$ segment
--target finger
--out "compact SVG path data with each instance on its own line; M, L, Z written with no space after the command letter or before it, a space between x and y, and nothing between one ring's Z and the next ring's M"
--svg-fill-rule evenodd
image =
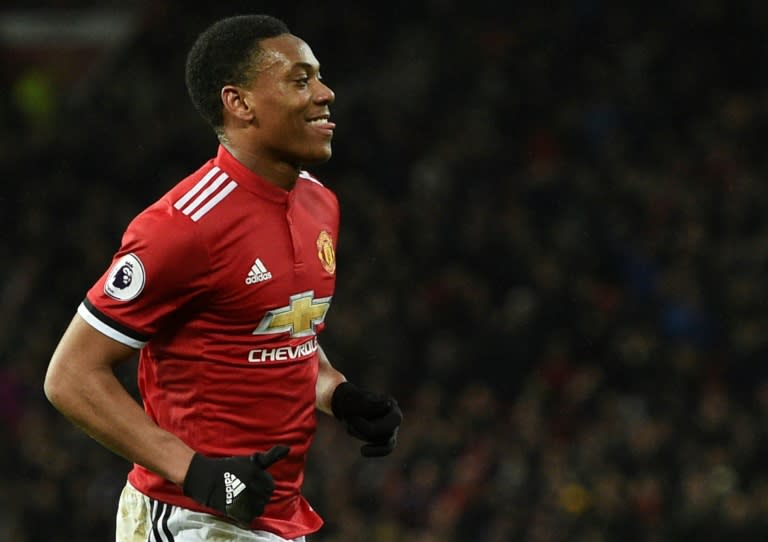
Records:
M290 450L289 447L282 445L276 445L267 452L257 453L252 456L252 460L264 470L279 460L287 456Z
M359 415L369 419L373 418L377 418L385 415L393 409L393 401L391 398L381 395L371 394L367 396L366 401L359 409Z
M360 451L361 455L368 458L375 457L383 457L389 455L395 448L397 440L394 435L387 443L369 443L361 446Z
M402 421L402 412L396 400L390 397L386 397L374 403L369 411L368 411L359 415L370 420L381 419L385 419L385 418Z
M371 420L358 416L349 420L349 432L356 437L371 441L382 441L388 439L396 429L402 423L402 415L397 411L391 411L382 417Z

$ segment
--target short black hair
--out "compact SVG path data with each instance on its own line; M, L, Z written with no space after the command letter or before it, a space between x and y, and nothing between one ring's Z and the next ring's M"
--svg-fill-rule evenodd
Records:
M253 74L251 68L260 51L261 40L291 33L284 21L268 15L238 15L219 20L210 26L199 35L187 55L185 73L187 89L193 104L202 117L218 132L223 124L222 104L220 94L222 87L228 84L239 85L246 85Z

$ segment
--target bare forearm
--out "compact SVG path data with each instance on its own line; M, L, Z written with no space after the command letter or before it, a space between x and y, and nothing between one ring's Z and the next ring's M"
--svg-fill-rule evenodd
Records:
M333 414L331 408L331 399L336 388L340 383L346 381L345 376L333 367L322 348L319 348L319 364L318 377L316 385L316 407L320 410L328 414Z

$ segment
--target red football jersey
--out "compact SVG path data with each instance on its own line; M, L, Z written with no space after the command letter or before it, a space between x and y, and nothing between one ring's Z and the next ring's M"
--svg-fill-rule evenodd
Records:
M289 456L270 467L277 487L264 513L251 526L290 539L319 530L323 521L300 494L307 452L316 429L315 406L318 366L317 341L334 291L339 210L336 195L304 171L289 192L262 179L241 164L221 146L216 156L132 220L110 267L88 292L77 312L99 331L129 346L141 349L137 379L146 412L159 426L175 434L195 450L209 456L248 455L281 444L291 447ZM138 489L152 498L191 509L215 513L183 495L181 488L136 464L128 479Z

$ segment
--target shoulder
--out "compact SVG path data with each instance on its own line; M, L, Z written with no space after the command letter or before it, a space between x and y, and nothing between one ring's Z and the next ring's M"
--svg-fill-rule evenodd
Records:
M200 245L208 230L215 226L216 220L205 219L215 214L237 187L237 183L210 160L199 169L183 179L156 201L135 216L126 229L124 236L124 243L129 241L147 243L168 249Z
M170 207L169 211L173 216L184 217L193 223L201 222L203 218L210 214L236 191L238 184L229 174L210 161L197 171L183 180L164 196L163 200Z
M324 187L324 185L316 176L305 170L301 170L299 173L299 180L309 181L321 187Z
M325 199L334 205L338 206L338 199L335 193L322 182L313 174L305 170L301 170L298 179L297 183L303 191L311 192Z
M134 229L138 228L156 231L162 235L198 235L214 225L218 222L208 218L219 213L231 200L239 184L211 161L207 161L201 168L184 178L155 202L136 216L129 227Z

